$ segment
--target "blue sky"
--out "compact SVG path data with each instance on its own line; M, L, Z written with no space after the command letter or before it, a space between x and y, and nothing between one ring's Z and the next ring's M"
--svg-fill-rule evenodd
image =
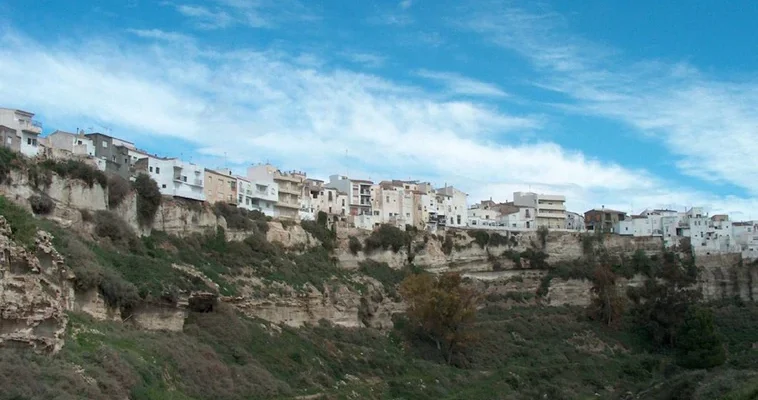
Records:
M470 201L488 198L507 201L517 189L566 194L569 207L579 212L599 205L637 211L647 207L708 206L712 212L730 212L735 219L758 218L758 139L758 53L750 50L758 39L758 5L751 1L715 2L610 2L597 0L541 2L415 0L358 2L285 0L127 1L111 2L0 0L0 103L35 112L47 130L110 129L113 135L134 141L152 152L185 158L212 167L226 165L241 171L248 163L269 161L285 169L300 169L319 179L336 172L373 180L414 178L458 186L471 194Z

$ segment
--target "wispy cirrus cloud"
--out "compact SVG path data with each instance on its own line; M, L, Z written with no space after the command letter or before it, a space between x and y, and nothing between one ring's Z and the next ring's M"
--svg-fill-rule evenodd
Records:
M451 72L441 72L422 69L416 72L417 75L423 78L439 82L445 87L448 92L457 95L489 97L506 97L509 95L496 85L491 83L484 82L464 76L460 74Z
M169 42L179 43L180 42L188 42L193 41L191 37L184 34L179 33L175 32L169 32L157 29L127 29L127 32L131 33L139 37L147 39L159 40Z
M481 34L491 42L522 55L544 74L538 81L539 86L569 96L573 101L558 105L572 112L600 116L623 122L637 129L641 134L660 139L672 154L677 168L685 174L715 183L730 183L758 196L758 181L752 178L758 174L758 140L758 79L741 77L736 79L708 74L685 62L668 62L653 60L631 60L619 51L573 35L562 16L549 12L536 14L512 7L506 3L500 3L498 11L473 12L464 26Z
M321 18L317 14L298 0L259 0L255 1L239 0L210 0L202 5L165 3L174 7L177 11L190 19L197 28L204 29L222 29L237 26L242 26L254 28L274 28L285 23L315 21Z
M342 57L353 63L362 65L366 66L370 68L378 68L383 66L386 61L386 57L381 55L368 52L364 52L360 51L354 52L346 51L339 53Z

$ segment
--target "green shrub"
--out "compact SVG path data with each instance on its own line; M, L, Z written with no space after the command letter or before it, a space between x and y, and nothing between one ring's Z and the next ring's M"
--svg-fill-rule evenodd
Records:
M112 209L118 207L119 204L127 197L131 190L131 186L129 181L118 175L115 174L108 177L108 207Z
M21 169L25 162L18 153L15 152L4 146L0 146L0 184L12 183L11 182L10 172L15 170L17 171Z
M62 178L76 179L83 181L90 187L98 184L105 190L108 186L108 180L105 174L92 166L84 162L76 160L54 161L56 160L45 160L37 164L44 169L52 171Z
M324 248L330 251L334 249L335 247L336 234L332 230L328 229L326 225L326 221L323 221L323 224L316 221L301 221L301 226L305 231L309 233L315 238L321 242Z
M100 210L95 213L95 231L96 235L102 238L108 238L115 244L126 248L136 240L136 236L125 221L112 211Z
M53 171L49 169L44 168L41 164L36 164L32 163L27 165L27 176L30 183L34 188L39 189L46 189L50 187L52 183L53 175Z
M481 248L485 248L488 244L490 239L490 235L486 231L482 230L469 230L468 235L474 239L474 242L478 244Z
M365 275L373 278L382 283L385 291L394 299L399 299L397 291L398 286L411 272L407 269L393 269L385 262L379 262L368 259L359 263L359 271Z
M3 196L0 196L0 215L4 216L10 225L12 231L11 236L16 242L28 248L34 246L36 234L38 229L37 221L34 218L28 211L12 202Z
M150 226L154 222L155 216L162 201L162 197L157 184L148 174L139 174L134 181L134 188L137 193L137 216L138 222L142 227Z
M52 198L45 194L39 195L36 194L29 197L28 200L34 214L43 215L47 215L53 212L55 208L55 203Z
M379 228L373 231L370 236L366 239L364 247L366 252L369 253L378 249L391 250L396 253L400 251L408 242L410 234L394 226L386 224L381 224Z
M710 368L724 364L726 360L726 354L722 340L715 324L712 311L699 307L691 307L688 311L683 324L679 329L676 339L677 363L686 368Z
M363 248L363 246L360 240L356 237L351 235L348 239L348 246L350 251L353 255L357 255Z

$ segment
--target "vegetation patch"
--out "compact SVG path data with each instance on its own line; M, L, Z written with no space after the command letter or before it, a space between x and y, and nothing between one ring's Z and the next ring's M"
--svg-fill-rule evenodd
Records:
M370 253L378 249L391 250L396 253L400 251L403 247L407 245L412 238L411 233L402 230L392 225L387 224L383 224L376 228L365 241L364 247L366 252Z
M357 255L359 252L363 250L363 246L360 240L356 237L352 235L348 237L348 246L349 250L353 255Z
M119 175L113 174L108 177L108 207L111 209L118 207L124 199L128 196L132 189L129 181Z
M237 230L250 231L257 230L266 233L268 229L268 217L259 211L255 210L251 211L228 204L224 202L216 202L213 206L214 213L218 216L222 216L226 220L228 228Z
M108 186L108 179L105 174L94 167L82 161L74 160L57 161L55 160L45 160L37 164L42 168L53 172L62 178L67 179L76 179L85 182L90 188L96 184L100 185L105 190Z
M150 226L154 223L155 216L162 202L162 196L156 182L148 174L139 174L136 178L133 185L137 195L137 219L139 224L144 227Z
M40 195L36 194L29 197L28 200L34 214L43 215L47 215L53 212L55 208L55 203L51 197L45 194Z
M319 212L319 218L315 221L301 221L301 227L322 243L322 247L327 250L330 251L334 250L336 243L336 233L327 227L327 221L326 214L322 212Z

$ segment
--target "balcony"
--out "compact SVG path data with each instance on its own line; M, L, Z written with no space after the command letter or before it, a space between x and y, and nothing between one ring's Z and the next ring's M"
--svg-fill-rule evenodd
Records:
M42 130L42 124L37 121L33 121L19 120L19 126L21 130L28 133L37 134L41 134Z
M279 192L291 194L296 195L300 195L301 191L294 185L286 184L287 185L279 183Z
M563 212L543 212L542 210L538 210L536 214L537 219L538 218L545 218L558 219L565 220L566 216L567 215Z
M560 211L562 212L566 210L565 204L561 203L555 203L551 204L540 202L538 206L540 210L551 210Z
M301 207L300 203L289 201L278 201L276 204L277 207L279 207L295 209L299 210Z
M186 179L185 177L179 176L174 176L173 180L176 182L193 186L199 187L203 187L203 180L201 179Z

